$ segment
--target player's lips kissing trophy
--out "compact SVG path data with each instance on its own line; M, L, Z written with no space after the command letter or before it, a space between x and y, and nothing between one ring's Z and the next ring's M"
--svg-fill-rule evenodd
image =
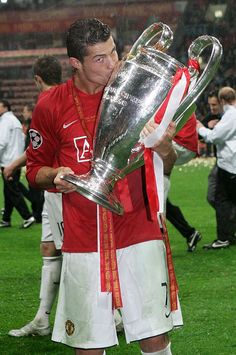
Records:
M212 36L204 35L193 41L188 50L189 64L188 68L164 52L172 42L172 32L167 25L160 23L155 23L145 30L135 43L127 57L122 63L116 74L106 86L99 111L99 117L94 140L93 156L91 169L87 174L79 176L72 174L65 174L61 178L77 186L77 192L98 204L118 214L123 214L123 207L114 193L113 189L116 182L127 174L143 164L143 146L140 142L140 133L147 122L155 115L173 87L173 81L178 71L188 72L189 80L187 93L171 119L177 123L177 130L181 128L194 111L194 103L212 79L219 64L222 53L222 47L218 40ZM201 76L197 78L199 72L192 63L197 63L201 53L208 45L212 46L211 55ZM150 44L157 35L161 38L154 45Z

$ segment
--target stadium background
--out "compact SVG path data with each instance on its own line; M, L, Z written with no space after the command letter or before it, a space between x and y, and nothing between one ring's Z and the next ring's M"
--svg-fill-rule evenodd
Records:
M235 26L236 8L234 0L161 1L141 0L58 0L0 0L0 98L6 98L11 104L14 112L20 119L23 105L27 103L34 103L37 98L37 90L32 77L32 65L37 57L44 54L53 54L60 60L63 68L63 80L67 79L70 75L70 68L68 62L65 45L65 32L69 25L78 18L97 17L111 26L117 45L120 56L127 46L131 45L145 28L155 21L161 21L170 26L174 33L174 42L167 52L183 63L187 63L187 51L192 40L203 34L215 35L222 44L224 52L220 67L213 81L198 101L198 116L200 120L207 110L206 95L209 90L225 85L229 85L235 88L235 76L236 30ZM201 65L203 69L209 54L209 50L204 51Z

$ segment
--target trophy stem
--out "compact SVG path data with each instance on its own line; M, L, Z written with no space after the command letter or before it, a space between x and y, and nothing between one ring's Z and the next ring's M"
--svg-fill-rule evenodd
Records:
M108 209L117 214L122 215L124 212L123 207L113 191L114 184L120 177L115 170L106 163L99 159L92 163L92 169L86 174L78 176L74 174L64 174L60 178L76 186L79 193L90 200Z

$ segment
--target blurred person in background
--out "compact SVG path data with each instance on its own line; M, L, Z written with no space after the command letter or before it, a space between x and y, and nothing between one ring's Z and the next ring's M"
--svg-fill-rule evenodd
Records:
M43 262L41 276L40 299L39 307L33 320L21 328L11 330L8 334L15 337L23 337L31 335L37 335L42 336L50 334L50 329L49 316L57 293L60 280L61 266L61 247L63 236L62 206L61 203L61 194L45 191L45 202L43 206L42 217L42 232L40 248ZM38 102L44 99L53 89L53 88L61 83L62 70L60 62L53 56L42 56L37 59L33 67L34 80L40 93L38 98ZM17 170L26 165L26 152L6 168L5 175L6 179L11 180ZM25 114L25 118L29 117L26 109L24 108Z
M216 179L215 200L216 219L217 229L217 239L203 247L206 249L219 249L228 247L231 244L235 244L236 240L235 236L236 226L236 97L235 90L230 87L224 87L219 90L218 98L224 112L220 121L216 124L212 130L204 127L202 123L198 121L197 126L199 135L203 138L205 142L209 142L216 145L217 157L217 168Z
M22 115L23 119L22 122L23 130L26 136L25 147L27 148L29 144L30 140L28 133L30 126L31 121L32 119L32 115L34 107L34 104L30 103L26 103L28 104L25 104L22 111Z
M168 196L168 194L170 187L170 179L171 171L169 175L165 175L165 186L166 208L166 218L179 232L186 240L187 246L187 251L192 252L196 249L198 243L202 237L199 231L190 225L185 218L181 210L178 206L172 204ZM173 144L175 148L177 155L177 159L174 165L177 166L185 164L195 157L197 155L198 147L198 137L196 129L196 118L195 114L193 114L179 132L175 136L173 140Z
M201 121L201 122L206 128L213 129L216 124L218 123L222 116L222 108L219 101L218 97L218 93L217 90L215 90L209 92L207 98L208 104L210 111ZM207 157L211 157L216 156L216 149L214 144L210 143L206 143L206 155Z
M219 122L221 118L223 113L221 104L220 104L217 91L211 91L208 95L208 103L210 110L209 114L200 122L208 129L213 129L218 122ZM216 162L209 174L208 179L207 200L210 205L214 208L215 208L215 198L216 186L217 168L217 164ZM207 143L207 148L211 153L208 155L216 157L216 148L214 144L212 143Z
M35 221L25 201L19 185L21 173L21 168L17 169L11 180L4 179L4 168L8 165L22 154L24 150L25 140L21 123L13 113L8 101L2 99L0 102L0 163L3 179L4 209L2 219L0 222L0 228L11 227L11 218L14 207L16 209L23 219L22 228L29 228Z
M37 224L42 222L42 212L44 200L44 194L42 190L36 189L32 187L28 184L28 188L22 183L20 181L20 187L23 194L31 203L31 207L33 215ZM30 124L31 123L34 106L32 103L27 103L29 104L24 105L22 113L23 118L22 127L23 125L23 130L26 136L25 141L25 149L28 147L30 140L29 134Z

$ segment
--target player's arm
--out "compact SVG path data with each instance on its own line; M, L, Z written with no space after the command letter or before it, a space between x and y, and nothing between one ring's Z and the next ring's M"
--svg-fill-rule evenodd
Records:
M172 143L172 140L174 136L176 128L175 122L171 122L164 134L162 136L156 143L152 148L152 150L156 152L162 158L164 167L164 174L169 175L172 169L177 158L177 156L176 152ZM147 136L151 133L157 128L158 124L157 124L152 121L149 121L145 126L143 130L143 135Z
M65 181L60 178L63 174L73 173L73 171L68 167L63 167L53 168L45 166L43 166L38 170L35 178L35 182L39 187L43 189L48 189L55 188L59 191L57 192L62 192L66 193L75 191L77 187Z
M30 139L30 143L26 150L27 161L26 162L26 176L31 186L41 189L48 189L55 188L53 181L57 173L55 162L56 153L59 149L57 140L55 139L55 135L50 132L55 132L55 126L54 128L53 117L55 119L47 105L42 102L38 103L34 110L31 123L31 127L29 131Z
M21 156L12 162L12 163L5 167L3 172L5 179L10 180L11 180L15 172L22 167L24 167L26 165L26 161L27 157L26 156L26 152L24 152Z
M197 121L197 130L199 135L203 138L206 143L212 143L216 144L219 143L223 143L227 138L229 132L231 135L231 126L229 125L228 124L225 128L227 129L224 129L225 124L221 121L217 124L215 126L211 131L209 128L205 128L200 121Z
M164 175L170 175L173 168L176 160L177 158L177 154L172 144L168 154L163 157L162 157L164 168Z
M43 166L38 169L38 170L35 177L35 184L42 189L48 189L55 188L54 180L57 174L58 170L58 168L54 168L46 166Z

